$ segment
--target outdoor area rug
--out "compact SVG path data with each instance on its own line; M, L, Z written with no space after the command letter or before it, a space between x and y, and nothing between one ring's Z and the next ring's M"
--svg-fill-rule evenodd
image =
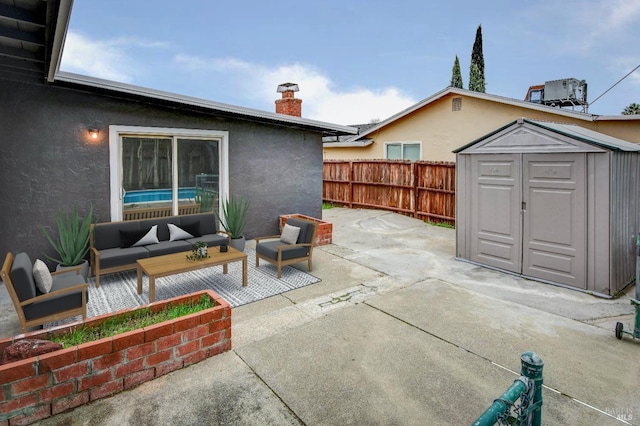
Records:
M319 278L290 266L282 267L282 279L277 279L277 270L275 266L263 261L255 268L255 249L245 249L248 259L247 277L248 285L242 288L242 262L235 262L228 264L228 273L224 275L222 265L156 279L156 301L170 298L206 289L211 289L229 302L232 308L322 281ZM89 278L89 301L87 305L87 316L91 317L148 303L149 290L147 277L143 274L143 294L137 295L137 274L136 270L121 272L100 276L100 287L96 289L94 276Z

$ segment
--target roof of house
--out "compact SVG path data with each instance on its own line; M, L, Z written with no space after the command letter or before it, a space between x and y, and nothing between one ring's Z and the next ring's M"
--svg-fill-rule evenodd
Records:
M62 48L68 26L73 0L0 0L0 76L17 79L34 79L52 81L61 59Z
M220 115L305 129L321 132L326 135L353 135L358 133L356 128L287 115L236 106L137 86L59 71L62 52L70 18L73 0L0 0L0 77L14 80L48 82L54 84L108 94L130 99L145 100L156 103L188 108Z
M95 92L106 93L134 99L147 99L154 100L154 103L162 103L193 108L203 112L212 111L222 115L240 118L246 118L263 122L270 122L291 127L295 127L318 131L328 134L344 134L353 135L357 133L357 128L286 115L211 101L205 99L193 97L107 80L65 72L57 72L55 78L55 82L61 85L79 88L89 88Z
M498 133L515 125L526 123L548 130L555 133L575 139L588 144L615 151L640 152L640 145L632 143L604 134L576 125L565 124L532 120L522 118L511 122L453 151L455 153L460 152Z
M458 95L471 97L487 101L500 103L528 109L586 121L621 120L640 120L640 115L599 115L574 111L505 97L501 96L467 90L458 88L448 87L416 103L394 115L382 121L375 126L368 129L344 141L343 144L352 144L362 138L444 97L450 95ZM338 143L333 143L329 146L338 146Z

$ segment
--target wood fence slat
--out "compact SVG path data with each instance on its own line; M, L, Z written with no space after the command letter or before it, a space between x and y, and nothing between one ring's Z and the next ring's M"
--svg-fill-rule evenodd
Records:
M323 201L341 204L349 207L358 206L385 209L412 216L424 220L444 223L455 226L455 162L434 162L420 161L414 162L399 160L325 160L323 164Z

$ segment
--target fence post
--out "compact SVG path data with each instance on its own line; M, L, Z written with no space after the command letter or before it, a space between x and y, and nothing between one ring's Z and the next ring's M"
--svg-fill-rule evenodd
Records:
M535 406L532 421L532 426L541 426L542 408L543 403L542 398L543 374L542 374L544 363L542 359L534 352L529 351L523 353L521 356L521 374L535 382L535 388L534 399L531 403Z

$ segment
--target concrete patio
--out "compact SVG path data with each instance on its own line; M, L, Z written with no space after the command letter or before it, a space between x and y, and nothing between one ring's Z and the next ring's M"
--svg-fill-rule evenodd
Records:
M319 283L234 309L233 314L233 350L109 398L103 399L40 422L46 425L176 424L181 425L238 424L242 425L287 424L331 425L340 424L401 424L432 425L471 424L519 375L521 353L534 350L544 361L543 424L582 425L640 424L640 342L627 337L619 342L614 335L615 321L622 321L628 330L633 320L632 287L620 298L611 300L524 279L454 260L455 230L428 225L418 220L384 211L336 208L324 211L323 219L333 223L333 244L315 248L313 274L323 280ZM4 337L15 332L18 322L4 286L0 286L0 332Z

